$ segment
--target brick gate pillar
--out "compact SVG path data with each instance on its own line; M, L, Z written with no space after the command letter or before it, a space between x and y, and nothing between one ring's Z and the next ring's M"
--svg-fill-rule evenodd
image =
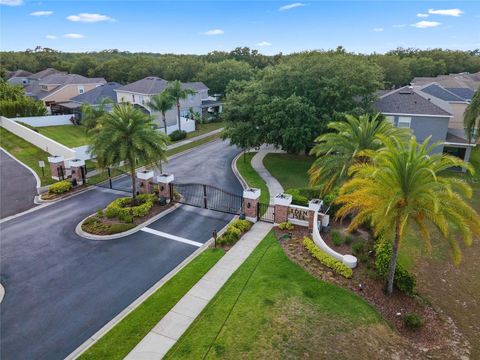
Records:
M148 194L153 192L153 181L154 171L145 170L143 171L138 171L137 174L137 178L139 182L139 192L143 194Z
M63 156L52 156L47 158L50 165L51 175L52 179L57 180L57 181L61 179L63 173L63 178L66 178L66 169Z
M310 231L313 230L313 225L314 221L315 211L319 212L323 203L323 201L319 199L313 199L309 201L308 205L309 209L308 216L308 228Z
M292 196L288 194L283 194L283 193L275 196L274 201L274 223L279 224L288 220L288 213L289 207L292 201Z
M85 162L84 160L76 159L72 159L68 161L70 166L72 181L75 180L78 186L83 184L83 180L86 175L85 170ZM82 177L82 173L83 171L83 175Z
M261 190L256 188L248 188L243 191L243 210L246 219L252 222L257 222L258 218L258 201L261 194Z
M167 199L167 201L170 201L173 195L172 193L171 195L171 188L170 184L174 181L174 175L172 174L161 174L157 176L157 180L159 191L159 197L163 197Z

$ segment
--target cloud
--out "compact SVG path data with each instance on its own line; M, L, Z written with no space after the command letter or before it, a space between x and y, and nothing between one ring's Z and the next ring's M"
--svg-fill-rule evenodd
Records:
M29 14L32 16L49 16L53 14L53 11L36 11Z
M394 28L403 28L407 26L406 24L396 24L391 26Z
M429 28L436 27L442 24L440 22L432 21L421 21L411 25L412 26L418 28Z
M58 39L57 38L57 36L53 35L46 35L46 38L52 40Z
M291 4L285 5L279 8L279 11L287 11L295 8L304 7L306 4L298 2L297 3L293 3Z
M261 47L265 47L273 45L269 42L265 41L262 41L257 44L257 45Z
M69 20L75 22L92 23L108 21L110 22L114 22L116 20L109 16L100 14L92 13L81 13L77 15L71 15L66 18Z
M224 34L224 30L220 29L213 29L202 33L204 35L211 36L220 35Z
M383 32L384 30L384 28L380 27L376 28L374 28L373 31L376 32Z
M457 8L453 9L449 9L439 10L429 9L428 12L430 14L438 15L453 16L457 17L464 13L463 11Z
M84 35L75 33L67 33L69 34L64 34L63 36L64 38L73 39L79 39L84 38Z
M14 6L18 6L23 4L23 0L0 0L0 5Z
M417 14L416 16L420 18L425 18L429 17L429 14L423 13L417 13Z

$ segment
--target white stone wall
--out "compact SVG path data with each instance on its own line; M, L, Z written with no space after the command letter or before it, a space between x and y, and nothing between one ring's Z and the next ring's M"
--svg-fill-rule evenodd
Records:
M28 117L24 117L12 118L11 120L17 121L36 127L50 126L65 125L72 125L70 118L74 115L70 114L65 115L54 115L44 116Z

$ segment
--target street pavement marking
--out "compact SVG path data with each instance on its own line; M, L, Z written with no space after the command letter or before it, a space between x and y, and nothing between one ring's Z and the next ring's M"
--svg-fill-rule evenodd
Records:
M145 227L140 230L142 231L170 239L180 242L195 246L200 247L205 244L198 242L194 241L184 238L173 235L163 232L146 227Z

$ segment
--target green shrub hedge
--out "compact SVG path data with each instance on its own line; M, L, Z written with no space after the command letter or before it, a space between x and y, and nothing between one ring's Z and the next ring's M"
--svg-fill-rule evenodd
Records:
M312 199L320 197L319 196L320 190L317 188L293 188L286 190L285 193L292 195L292 204L302 206L308 206L308 201Z
M177 141L185 139L187 135L186 131L180 130L174 130L169 136L170 140L173 141Z
M292 230L294 229L294 225L291 223L287 221L285 222L283 222L278 225L279 229L282 230Z
M72 185L70 181L68 180L63 180L53 184L49 187L48 192L52 194L61 194L69 191L72 187Z
M388 274L388 269L391 257L392 251L392 243L388 241L384 241L378 240L374 248L376 256L375 264L377 273L384 278L386 278ZM410 295L415 294L416 280L415 276L411 274L405 269L397 262L394 279L394 285L400 290Z
M351 278L353 274L353 270L341 262L335 259L323 251L308 237L304 237L303 243L305 247L309 252L312 256L319 260L322 264L333 270L337 273L346 278Z
M105 211L105 216L110 219L113 218L117 218L123 221L127 222L131 222L136 217L141 217L147 215L150 209L153 207L155 199L155 195L151 194L144 194L137 196L138 205L134 206L131 206L132 198L129 197L119 198L110 203L107 207Z
M221 245L232 245L238 241L243 233L251 229L252 224L247 220L235 220L232 224L228 226L226 231L217 239L217 243Z
M97 216L93 216L88 218L83 222L82 226L82 230L92 234L101 235L110 235L119 233L124 232L131 229L136 226L133 224L104 224L101 219Z

